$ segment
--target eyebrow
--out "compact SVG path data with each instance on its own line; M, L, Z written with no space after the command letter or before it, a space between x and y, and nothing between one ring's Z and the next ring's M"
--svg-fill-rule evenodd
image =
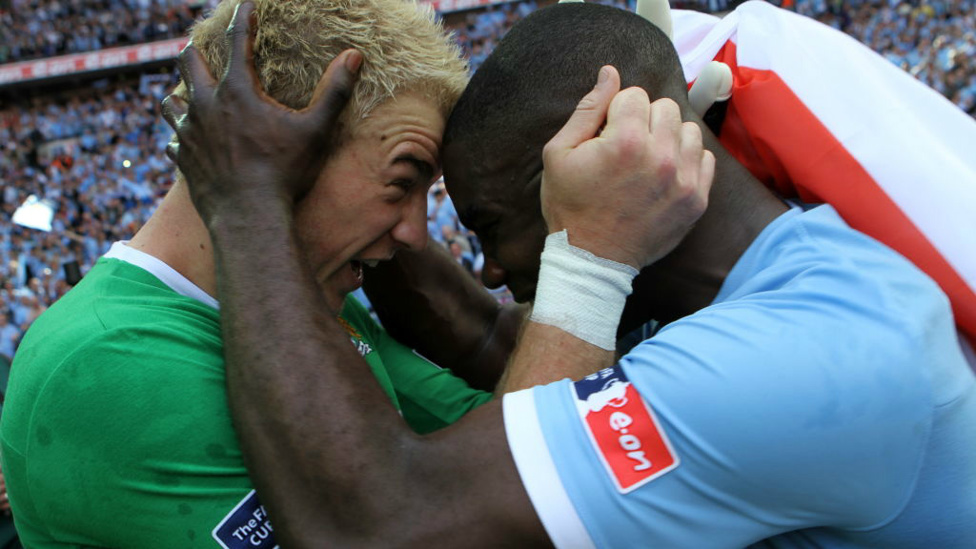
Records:
M394 163L399 163L403 162L411 164L421 175L425 179L429 179L433 178L435 171L434 167L427 162L409 154L407 155L398 156L394 161Z

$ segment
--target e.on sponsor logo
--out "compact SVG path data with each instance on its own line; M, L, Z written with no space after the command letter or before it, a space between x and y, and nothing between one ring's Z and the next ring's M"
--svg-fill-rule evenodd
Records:
M679 460L650 408L620 368L616 366L596 373L574 384L577 407L584 427L587 432L597 454L620 492L627 493L676 467Z

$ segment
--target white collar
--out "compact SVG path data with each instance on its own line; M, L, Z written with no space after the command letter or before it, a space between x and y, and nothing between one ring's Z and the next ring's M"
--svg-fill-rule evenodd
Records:
M128 246L128 241L119 241L114 243L110 249L103 257L117 259L146 270L176 292L184 296L195 299L214 308L220 310L218 301L167 264L156 257Z

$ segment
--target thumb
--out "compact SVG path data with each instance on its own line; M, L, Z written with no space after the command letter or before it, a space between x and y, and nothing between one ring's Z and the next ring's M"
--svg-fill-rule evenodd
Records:
M612 100L620 88L620 76L614 67L608 65L601 68L596 86L580 101L571 117L555 136L549 142L547 148L554 150L569 150L596 136L606 120L607 111Z
M354 85L358 77L358 73L363 61L363 54L356 50L345 50L330 63L316 87L309 105L305 110L313 113L310 122L319 128L327 128L331 132L339 115L352 95Z

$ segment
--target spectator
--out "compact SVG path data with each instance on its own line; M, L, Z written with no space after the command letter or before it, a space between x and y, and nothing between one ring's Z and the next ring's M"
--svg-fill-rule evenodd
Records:
M452 256L458 264L462 265L469 273L473 273L473 262L469 255L466 255L463 251L461 241L463 237L458 237L449 241L449 249Z
M201 12L200 4L181 0L76 0L63 2L56 0L13 0L9 11L0 10L0 63L97 50L107 47L141 43L182 36Z
M10 323L8 316L5 314L0 314L0 356L2 360L9 361L13 356L21 335L21 331L17 327Z

